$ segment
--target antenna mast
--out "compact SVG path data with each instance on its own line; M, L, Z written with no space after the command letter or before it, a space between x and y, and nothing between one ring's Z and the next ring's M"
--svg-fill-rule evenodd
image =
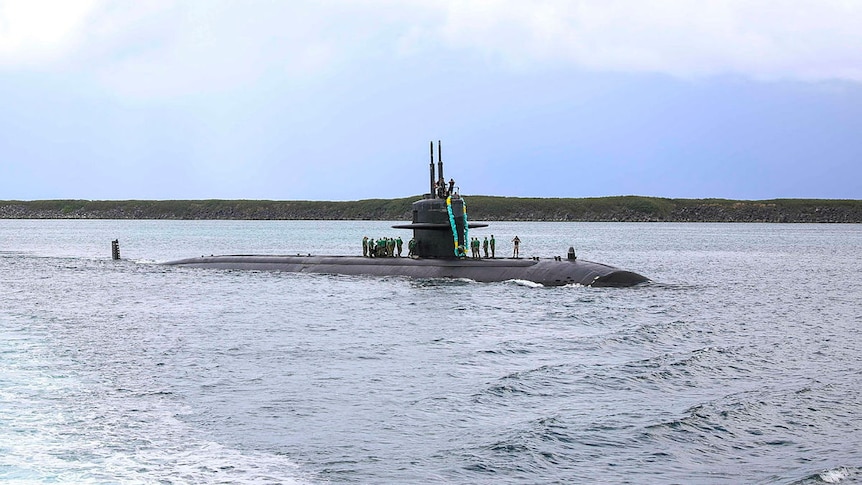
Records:
M445 183L443 172L442 152L441 143L439 139L438 141L438 173L439 179Z
M430 190L429 194L430 198L434 198L435 190L435 177L434 160L433 153L434 155L433 144L433 140L430 143Z

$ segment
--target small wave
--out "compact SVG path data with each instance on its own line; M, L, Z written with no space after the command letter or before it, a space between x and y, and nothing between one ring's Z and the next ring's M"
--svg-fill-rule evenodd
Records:
M470 284L476 283L476 281L468 278L443 278L417 279L407 278L411 286L417 288L427 288L451 286L464 286Z
M520 279L512 279L505 282L509 283L513 283L518 285L527 287L532 288L540 288L544 287L544 285L532 281Z
M558 478L555 483L561 482L560 469L573 460L573 456L567 444L575 442L564 431L568 426L556 422L556 418L548 417L522 423L497 436L491 437L485 442L463 450L463 455L471 462L464 467L464 471L477 477L473 480L465 480L462 476L460 481L490 483L497 481L508 482L544 482L536 479L537 475L549 473ZM489 482L488 477L492 477L493 482Z
M524 398L546 398L554 395L561 386L571 381L571 375L572 371L569 365L543 365L536 368L519 371L515 371L501 377L473 396L474 401L479 402L487 399L508 404L508 400L515 397Z
M533 352L531 349L523 347L519 347L509 343L504 343L501 348L496 349L484 350L480 350L477 352L483 354L498 355L520 355L529 354Z
M488 388L485 392L488 394L499 397L505 397L513 395L518 395L529 396L532 394L521 386L513 384L498 384Z
M851 472L848 468L844 467L840 467L840 468L828 470L820 473L818 476L823 482L832 484L839 483L850 476Z
M859 468L847 467L842 466L815 473L800 480L793 482L792 485L812 485L821 484L858 483L856 478L859 473Z
M563 285L564 288L590 288L589 286L585 286L580 283L571 283L569 284Z

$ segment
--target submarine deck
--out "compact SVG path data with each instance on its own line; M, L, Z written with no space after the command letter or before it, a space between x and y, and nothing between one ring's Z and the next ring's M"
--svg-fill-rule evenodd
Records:
M221 255L178 260L164 263L170 265L203 268L275 271L332 274L387 276L403 276L428 279L441 278L462 278L482 282L495 282L511 280L527 280L547 286L559 286L569 284L580 284L586 286L631 286L649 280L641 275L604 264L581 260L527 259L446 259L424 258L372 258L356 256L288 255Z

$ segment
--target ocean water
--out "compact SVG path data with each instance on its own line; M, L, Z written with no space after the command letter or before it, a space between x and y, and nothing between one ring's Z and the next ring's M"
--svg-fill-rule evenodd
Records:
M361 238L397 235L386 222L228 221L0 221L0 481L12 483L398 483L699 483L862 484L862 225L496 223L471 235L496 235L502 256L511 251L511 237L520 236L522 256L560 256L573 244L581 258L611 264L647 275L653 282L633 288L538 287L527 282L496 283L206 270L162 266L158 262L206 254L359 254ZM110 260L110 240L119 238L123 260Z

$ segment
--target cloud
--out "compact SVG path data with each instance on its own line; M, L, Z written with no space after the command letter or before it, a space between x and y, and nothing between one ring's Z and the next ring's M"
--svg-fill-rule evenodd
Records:
M53 1L37 0L0 0L0 70L33 69L94 80L120 95L136 97L167 97L241 89L272 73L298 77L323 71L335 64L334 58L354 48L350 41L334 45L335 33L343 25L349 29L350 8L334 9L299 0L290 4L263 1L251 3L222 0L203 1L149 0L145 3L110 0Z
M516 70L562 67L596 71L658 73L685 78L725 75L764 80L862 80L862 2L843 0L699 0L472 0L415 0L407 3L390 0L259 2L154 0L145 2L106 0L47 1L43 0L0 0L0 69L30 68L57 69L93 78L113 92L136 97L172 97L195 93L243 89L271 76L310 82L349 66L373 69L385 63L416 56L473 61L477 55L500 68Z
M209 2L166 2L163 8L140 12L102 12L107 21L116 25L115 29L95 35L86 60L92 75L116 92L137 97L167 97L236 90L252 85L265 76L278 75L299 78L329 68L336 52L326 31L327 16L310 7L307 11L295 12L277 2L246 2L213 1Z
M74 51L80 44L83 30L89 17L97 7L97 0L80 0L64 2L45 0L1 0L0 5L0 65L20 65L27 66L40 65L56 61Z
M838 0L764 0L753 2L746 0L608 0L590 1L539 0L532 2L513 0L486 0L474 2L450 1L446 8L446 20L440 35L449 45L469 49L478 49L513 66L566 63L590 70L663 73L681 77L693 77L730 74L759 79L823 80L830 79L862 81L862 11L862 2Z

